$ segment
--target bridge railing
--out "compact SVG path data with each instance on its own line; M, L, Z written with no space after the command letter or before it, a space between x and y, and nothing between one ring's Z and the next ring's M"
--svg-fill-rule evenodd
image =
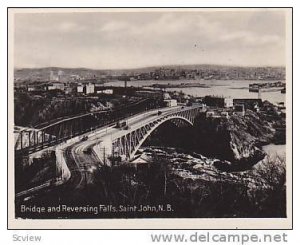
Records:
M170 111L165 113L160 116L160 119L162 119L170 117L182 112L187 112L192 111L196 109L203 109L203 111L205 110L202 105L194 105L196 106L191 106L182 108L178 108L178 109L174 111ZM147 123L152 123L158 120L158 118L155 118L150 121Z
M60 122L56 122L43 128L38 130L43 135L47 134L51 135L51 137L48 139L43 138L41 142L34 142L31 144L24 144L25 147L20 147L22 148L18 150L16 146L15 149L16 154L29 154L43 149L49 147L59 144L69 139L77 136L82 135L88 132L105 127L108 127L115 124L117 121L122 120L145 113L145 111L149 111L149 109L154 111L160 108L159 104L154 104L150 101L145 99L141 102L145 104L144 105L137 103L133 104L133 108L127 107L127 112L125 109L121 110L120 107L117 111L107 112L112 115L110 119L109 115L104 116L104 121L100 121L99 123L95 122L93 126L84 128L77 132L70 133L61 135L57 135L53 134L53 138L51 132L46 133L44 132L50 131L51 126L59 126L63 127L63 123L71 121L75 119L64 119ZM84 115L85 116L91 116L98 113L91 112ZM25 137L25 132L20 131L22 141L23 140L22 133ZM15 143L15 146L18 144L18 139ZM64 126L68 128L68 125ZM154 107L153 109L150 107ZM82 117L82 115L79 116ZM77 117L74 118L77 119Z
M125 135L135 131L144 126L150 124L154 124L159 120L163 120L173 116L179 113L192 111L196 109L203 109L203 107L201 106L195 106L191 107L179 108L174 111L170 111L166 112L159 116L151 119L146 122L141 122L140 124L136 125L133 127L131 127L124 132ZM121 136L117 136L117 137L112 140L115 141ZM157 109L155 109L151 111L157 111ZM144 114L144 111L143 113L139 113L140 115Z

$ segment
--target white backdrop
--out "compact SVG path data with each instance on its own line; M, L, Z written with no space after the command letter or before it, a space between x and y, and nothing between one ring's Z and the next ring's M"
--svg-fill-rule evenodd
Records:
M299 242L300 226L299 221L300 215L298 206L300 206L298 188L300 184L298 175L300 174L299 169L300 165L299 153L300 137L299 128L296 127L300 122L299 118L300 96L298 96L300 83L299 72L299 46L300 42L299 37L300 9L299 0L292 1L288 0L282 1L273 0L231 1L222 0L218 1L212 0L205 1L169 0L130 1L103 0L99 1L93 0L87 0L83 1L75 0L43 0L37 1L21 0L17 1L13 0L1 0L0 25L1 25L0 46L1 61L0 72L1 81L0 84L0 105L2 118L0 123L1 131L1 143L0 152L2 168L0 172L1 176L0 193L1 200L0 205L1 219L0 217L1 231L0 238L1 244L14 244L12 237L13 234L24 235L42 235L42 244L87 244L91 245L96 244L118 244L119 242L123 245L128 244L151 244L150 235L151 231L17 231L7 230L7 207L6 203L7 187L7 154L6 135L7 129L5 115L7 115L7 87L6 83L7 79L6 75L7 71L7 18L6 20L7 7L30 7L34 6L39 7L99 7L103 6L110 7L124 6L131 7L195 7L289 7L294 6L294 83L294 139L294 187L295 191L294 200L294 230L285 232L288 234L289 245ZM264 231L256 231L254 232L261 235ZM267 233L275 233L279 231L270 231ZM241 233L247 233L247 231L238 231ZM187 230L186 234L191 234ZM249 234L254 231L248 231Z

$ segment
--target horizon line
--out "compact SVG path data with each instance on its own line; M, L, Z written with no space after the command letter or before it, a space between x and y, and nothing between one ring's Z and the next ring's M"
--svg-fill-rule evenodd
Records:
M286 68L286 66L284 65L260 65L262 66L256 65L258 66L251 65L245 66L247 65L233 65L227 64L229 65L223 64L170 64L166 65L153 65L140 67L126 68L99 68L79 67L69 67L55 66L51 66L31 67L14 67L14 69L42 69L51 68L70 69L78 69L97 70L129 70L140 69L155 68L173 66L213 66L232 67L251 68Z

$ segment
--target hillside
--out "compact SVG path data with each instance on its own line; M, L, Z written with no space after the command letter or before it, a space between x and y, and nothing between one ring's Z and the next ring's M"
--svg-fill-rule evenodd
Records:
M125 74L130 76L139 74L144 73L148 73L155 72L159 70L189 71L196 70L201 72L214 74L218 73L223 74L235 74L237 73L242 75L245 74L249 74L253 76L260 74L267 76L267 75L271 75L275 77L284 78L285 76L285 67L251 67L231 66L211 65L203 64L201 65L179 65L157 66L140 68L128 69L119 69L115 70L101 69L77 68L50 67L40 68L16 68L14 72L15 82L28 80L37 81L43 81L48 80L50 75L51 71L55 74L60 73L67 77L76 76L87 78L100 78L104 76L120 76Z

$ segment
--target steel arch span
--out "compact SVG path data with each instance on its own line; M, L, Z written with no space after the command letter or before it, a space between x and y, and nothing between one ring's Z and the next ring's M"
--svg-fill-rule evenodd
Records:
M137 151L154 130L158 128L161 124L174 119L183 121L193 126L195 118L203 109L197 107L193 108L182 110L168 114L151 121L151 122L146 123L140 127L124 132L124 135L113 140L112 143L112 153L113 157L120 156L125 160L132 160Z

